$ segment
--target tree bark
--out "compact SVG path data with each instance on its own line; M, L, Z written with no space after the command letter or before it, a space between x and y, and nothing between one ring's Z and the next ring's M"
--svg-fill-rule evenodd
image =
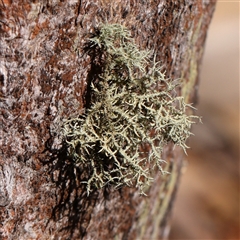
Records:
M154 182L147 192L147 196L141 196L135 188L124 187L118 190L108 188L92 192L89 196L81 183L81 174L61 151L61 122L66 118L79 115L83 111L85 102L84 96L90 64L90 59L83 51L86 35L101 23L118 23L126 26L141 49L148 49L154 52L158 61L162 62L163 70L170 79L183 78L182 86L179 92L187 102L195 103L198 83L198 77L207 31L214 9L216 1L200 0L151 0L147 1L121 0L110 1L104 0L35 1L25 0L20 1L1 0L0 5L0 104L1 113L0 128L1 153L0 160L0 239L161 239L166 238L169 231L169 222L183 162L182 150L169 144L164 150L163 157L167 162L164 168L172 174L165 175L156 172Z

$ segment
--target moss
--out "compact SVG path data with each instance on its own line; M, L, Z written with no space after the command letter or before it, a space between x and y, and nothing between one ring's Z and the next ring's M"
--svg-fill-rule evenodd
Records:
M125 185L138 187L141 193L145 193L143 189L153 181L151 170L158 168L163 174L161 154L164 146L170 142L180 146L186 151L186 140L191 134L190 130L194 116L187 116L185 112L188 106L184 101L183 97L178 97L174 91L178 83L166 78L159 65L148 51L140 51L126 28L117 24L101 25L89 38L85 49L91 58L91 70L86 97L86 106L85 113L76 118L65 121L63 129L63 134L69 155L74 159L76 166L87 172L85 182L88 193L95 188L101 188L107 185L118 187Z

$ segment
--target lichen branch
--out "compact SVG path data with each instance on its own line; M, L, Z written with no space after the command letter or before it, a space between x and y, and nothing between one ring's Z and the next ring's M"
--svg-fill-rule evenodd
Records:
M150 51L140 51L126 28L117 24L107 24L99 27L89 39L86 46L88 53L92 58L92 62L97 69L96 73L92 72L92 78L90 87L91 103L86 110L84 115L65 121L63 129L64 139L68 146L68 152L79 167L90 170L89 178L84 182L87 186L87 191L91 192L94 187L101 188L109 184L118 187L125 185L138 187L141 193L144 193L144 187L152 182L151 169L156 167L163 173L161 156L163 148L167 143L171 142L182 147L185 152L187 148L186 141L191 134L190 130L195 116L186 115L186 108L192 107L185 103L183 98L175 95L174 90L178 83L167 79L160 69L159 63L154 58L151 64ZM149 148L142 148L145 144ZM147 149L145 153L141 151Z

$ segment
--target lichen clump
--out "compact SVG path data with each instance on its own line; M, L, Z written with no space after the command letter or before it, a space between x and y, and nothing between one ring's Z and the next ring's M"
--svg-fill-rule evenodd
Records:
M158 168L163 173L161 155L163 148L167 143L171 142L182 147L185 151L187 147L185 143L187 138L191 135L190 129L194 116L186 116L186 109L189 105L185 103L183 97L178 97L174 91L177 83L166 78L160 69L159 64L154 59L148 51L141 51L134 42L128 30L120 24L108 24L100 26L88 40L86 49L91 58L92 70L88 95L90 102L84 113L77 118L67 120L64 124L63 132L69 155L73 158L77 166L87 173L85 182L88 193L95 188L101 188L107 185L118 187L125 185L136 186L143 194L145 186L149 185L153 179L150 169Z

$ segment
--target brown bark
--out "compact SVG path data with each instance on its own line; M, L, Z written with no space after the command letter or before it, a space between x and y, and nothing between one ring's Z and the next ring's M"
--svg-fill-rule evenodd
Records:
M105 0L33 1L24 0L20 1L1 0L0 5L0 84L1 88L0 103L1 112L0 123L1 156L0 163L0 239L150 239L161 239L167 235L170 215L183 162L182 152L179 148L173 149L171 144L166 147L163 157L168 163L165 167L171 174L162 176L157 172L154 182L147 193L147 197L142 196L133 188L125 187L115 191L111 187L93 192L88 196L80 181L81 174L61 151L61 140L58 134L62 120L70 116L77 116L84 107L84 95L89 67L89 58L82 50L86 35L102 22L119 23L129 28L141 49L149 49L154 51L168 77L172 79L183 78L181 93L188 102L195 102L199 69L208 27L214 10L215 1L201 0L171 0L145 1L121 0L109 1Z

